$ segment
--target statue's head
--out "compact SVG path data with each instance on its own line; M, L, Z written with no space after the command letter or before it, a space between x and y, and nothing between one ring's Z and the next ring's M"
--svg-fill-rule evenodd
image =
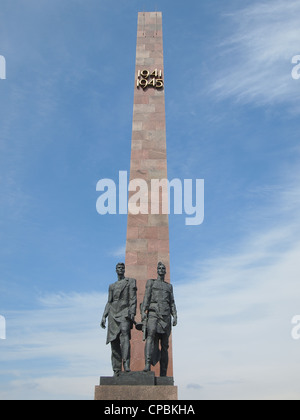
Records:
M125 264L123 263L118 263L116 266L116 270L117 274L124 274L125 270Z
M161 262L159 262L157 266L157 271L158 275L163 276L166 274L166 269L165 265Z

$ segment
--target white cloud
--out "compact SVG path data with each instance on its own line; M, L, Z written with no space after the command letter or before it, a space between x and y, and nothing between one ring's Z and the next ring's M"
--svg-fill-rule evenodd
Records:
M252 220L242 242L238 243L234 253L224 250L222 254L210 260L204 261L199 260L188 271L185 278L175 289L179 315L179 326L174 331L174 368L181 398L210 399L298 399L300 390L299 379L300 369L298 361L300 341L292 340L291 333L293 316L300 313L299 295L300 249L299 177L295 168L291 168L290 181L284 180L280 194L275 187L273 198L265 208L256 204L255 213L256 225L253 221L253 215L248 215ZM262 222L268 216L269 223L263 227Z
M6 314L7 324L7 339L1 345L1 361L6 363L2 367L1 377L6 379L0 379L0 399L93 399L94 386L98 384L100 375L110 374L110 349L105 344L106 332L100 328L100 321L107 297L105 294L96 293L84 294L72 293L43 296L39 301L40 306L36 309L20 311Z
M257 254L256 243L249 243L248 249L228 257L220 257L202 271L204 275L193 273L194 282L183 283L175 289L179 314L179 329L174 331L174 368L177 380L180 384L180 398L234 398L298 398L300 388L298 379L300 372L298 357L300 343L291 339L292 316L300 312L299 299L300 241L296 241L275 260L267 261L272 249L264 245L265 237L261 235L262 249L266 248L256 260L253 256ZM195 383L202 387L191 395L190 383Z
M212 91L217 98L222 99L233 96L239 102L269 105L281 103L290 103L290 111L299 112L298 99L298 91L299 83L291 78L291 71L293 66L291 63L292 57L300 52L299 47L300 30L298 17L300 12L300 5L298 1L292 1L277 0L270 2L257 2L245 8L235 11L223 18L230 20L231 35L227 36L220 45L217 57L219 66L213 76Z
M116 257L125 258L126 245L123 245L119 247L114 250L111 254L112 256Z

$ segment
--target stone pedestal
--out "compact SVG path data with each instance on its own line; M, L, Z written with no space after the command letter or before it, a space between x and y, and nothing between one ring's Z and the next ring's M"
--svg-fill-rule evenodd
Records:
M95 400L173 400L178 400L178 395L177 386L174 386L174 382L173 377L155 377L154 372L131 372L129 373L122 373L118 376L110 377L100 377L100 385L95 387Z

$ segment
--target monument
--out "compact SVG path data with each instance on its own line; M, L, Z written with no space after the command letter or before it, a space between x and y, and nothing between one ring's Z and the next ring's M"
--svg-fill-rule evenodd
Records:
M165 118L164 70L163 53L162 20L162 13L158 12L138 13L135 80L132 133L131 154L130 180L141 178L147 182L150 192L152 179L167 179L166 127ZM147 280L157 276L156 270L158 262L162 261L166 267L166 274L165 281L170 282L169 239L168 214L164 214L160 205L155 215L151 211L151 194L148 194L148 214L134 214L128 213L125 262L127 275L137 279L137 309L142 303ZM132 330L132 370L144 370L144 344L140 339L140 332ZM172 345L170 338L168 376L173 376ZM166 192L161 192L161 200L167 201L167 197L162 195ZM154 369L156 375L160 375L158 367Z
M145 353L145 365L144 372L151 371L151 365L155 366L159 361L160 365L160 376L164 378L167 374L169 359L168 351L169 347L169 339L171 332L171 321L173 326L177 326L177 313L172 285L164 281L166 273L166 266L160 261L157 266L157 279L148 279L143 302L141 306L141 312L143 324L143 332L146 340Z
M138 326L143 325L143 335L139 328L130 329L130 364L126 362L126 351L122 352L118 342L111 345L117 344L118 354L112 357L113 370L118 375L100 378L100 385L95 387L95 400L129 399L136 400L177 400L177 386L174 387L172 349L171 322L175 326L177 322L177 316L172 287L170 283L169 238L168 213L165 208L167 201L167 191L160 189L158 202L151 202L152 195L148 193L145 198L141 197L149 211L131 212L128 205L126 250L125 257L125 277L136 281L136 312L141 312L141 319L137 321ZM147 184L150 192L152 179L167 179L166 131L165 114L162 12L139 12L138 16L132 133L130 175L130 180L143 179ZM152 301L149 291L155 285L157 296L163 296L163 308L157 310L156 302ZM129 191L129 203L134 193ZM119 370L123 360L124 372ZM137 323L132 317L128 322ZM120 324L115 329L119 332ZM102 326L106 325L103 319ZM128 331L128 325L124 330Z
M118 276L118 280L109 286L108 301L105 307L101 323L101 327L105 329L106 327L106 318L108 318L107 344L111 342L111 356L113 372L117 376L122 370L122 361L125 372L130 372L130 346L131 330L133 326L134 319L136 312L136 305L137 301L136 296L136 280L124 277L125 267L124 263L117 263L116 270Z

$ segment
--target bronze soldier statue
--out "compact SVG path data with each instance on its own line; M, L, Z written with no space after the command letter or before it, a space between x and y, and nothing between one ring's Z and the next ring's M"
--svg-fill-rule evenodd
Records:
M122 360L125 373L126 372L130 372L130 345L131 331L136 313L137 298L136 295L136 279L124 277L125 267L124 263L117 263L116 270L119 280L109 286L108 301L105 307L100 327L105 328L106 323L106 319L108 316L107 344L111 342L111 355L112 367L115 375L117 376L122 369Z
M173 288L171 284L164 281L166 270L165 265L160 261L157 266L158 279L149 279L146 284L146 288L143 302L141 306L142 318L144 325L144 338L146 338L145 353L145 367L144 371L151 371L151 364L154 365L160 360L160 376L167 376L168 359L169 337L171 333L171 315L173 318L173 326L177 326L177 312L173 292ZM159 352L159 340L161 345L161 349Z

